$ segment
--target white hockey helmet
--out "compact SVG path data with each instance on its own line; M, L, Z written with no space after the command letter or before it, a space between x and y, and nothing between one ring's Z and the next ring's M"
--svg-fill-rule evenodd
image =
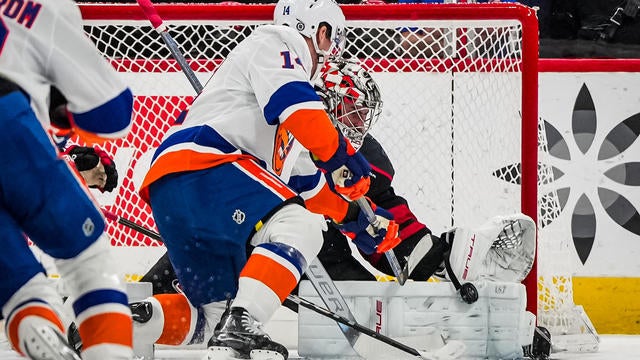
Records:
M286 25L294 28L301 34L306 37L311 38L316 52L323 57L331 57L341 55L344 50L345 44L345 18L339 6L335 0L279 0L274 11L274 23L277 25ZM316 36L317 31L324 22L331 28L330 38L332 42L331 48L327 51L323 51L319 49Z
M356 150L361 147L365 136L381 115L383 102L381 98L380 89L369 73L355 61L338 58L329 60L322 69L319 78L315 83L316 89L321 97L331 120L350 141Z

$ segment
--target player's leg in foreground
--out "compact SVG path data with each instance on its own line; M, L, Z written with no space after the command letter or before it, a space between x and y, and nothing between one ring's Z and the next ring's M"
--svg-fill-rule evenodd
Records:
M130 359L132 355L131 343L132 335L130 313L123 287L116 275L115 263L108 253L108 240L103 217L65 161L58 158L51 142L30 108L28 100L20 91L14 91L0 98L0 111L3 130L0 139L4 145L0 151L0 185L2 192L0 207L1 232L4 246L0 268L3 277L0 303L11 343L20 352L38 358L25 336L29 336L62 341L59 337L65 327L54 308L60 305L54 290L49 287L42 267L33 256L23 236L22 231L43 251L54 258L65 285L74 299L73 306L77 323L85 345L83 359ZM42 326L48 327L58 335L46 330L41 330ZM28 335L34 327L37 335Z
M193 306L202 310L206 319L205 338L213 349L230 352L234 356L248 357L263 353L287 359L287 349L272 340L261 328L261 323L268 321L298 282L309 261L315 257L322 244L322 216L312 214L299 204L300 200L282 181L249 159L205 170L164 177L150 186L151 203L155 218L166 245L182 289ZM224 305L228 299L233 299L226 310Z

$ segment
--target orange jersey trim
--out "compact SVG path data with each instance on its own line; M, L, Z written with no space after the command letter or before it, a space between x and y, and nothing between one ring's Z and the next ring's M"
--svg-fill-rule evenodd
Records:
M253 175L260 180L268 184L270 189L282 196L284 199L289 199L298 195L284 184L281 179L277 177L262 167L258 165L255 161L244 159L237 161L238 166L244 169Z
M252 254L248 260L240 274L240 277L252 278L263 283L273 291L277 295L282 303L285 299L295 287L297 283L296 277L285 267L276 261L268 257L261 254Z
M242 159L255 159L250 155L219 155L208 153L202 153L191 150L179 150L161 155L152 165L144 179L140 191L140 195L145 202L149 203L148 188L151 184L166 175L179 172L200 170L217 166L222 164L241 160Z
M282 124L285 128L291 132L298 141L316 157L322 161L327 161L334 155L338 148L338 133L328 116L324 110L301 109L292 113Z
M312 212L329 216L329 217L340 224L346 215L349 205L347 201L338 195L331 191L328 185L325 183L321 190L314 196L306 200L305 204L308 210Z

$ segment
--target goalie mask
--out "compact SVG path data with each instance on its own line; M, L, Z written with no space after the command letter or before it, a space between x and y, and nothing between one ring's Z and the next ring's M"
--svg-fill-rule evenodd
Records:
M316 81L316 89L323 100L326 109L332 121L349 140L357 151L361 147L365 136L380 116L382 109L382 102L378 86L369 73L354 61L342 59L335 59L326 63L321 72L320 79Z

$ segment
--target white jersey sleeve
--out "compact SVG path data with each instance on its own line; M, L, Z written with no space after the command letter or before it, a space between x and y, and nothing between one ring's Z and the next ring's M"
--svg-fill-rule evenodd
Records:
M48 99L51 85L57 87L68 100L68 109L72 114L74 123L79 129L108 138L120 137L126 133L130 127L133 97L129 89L116 76L115 71L98 52L95 46L82 30L81 15L76 3L69 0L39 0L0 3L1 26L5 31L0 31L3 45L0 55L0 76L12 81L29 95L33 109L44 127L49 125L48 110ZM12 4L11 8L5 8L8 3Z
M306 44L300 40L300 36L294 30L287 27L267 27L262 30L266 33L278 33L278 37L271 36L264 39L271 39L272 44L263 43L264 52L256 52L256 60L248 62L248 74L258 103L268 124L272 125L283 122L292 113L300 109L314 109L325 110L323 105L310 82L312 62L309 51ZM269 56L264 56L268 48L280 50L278 51L268 51Z

